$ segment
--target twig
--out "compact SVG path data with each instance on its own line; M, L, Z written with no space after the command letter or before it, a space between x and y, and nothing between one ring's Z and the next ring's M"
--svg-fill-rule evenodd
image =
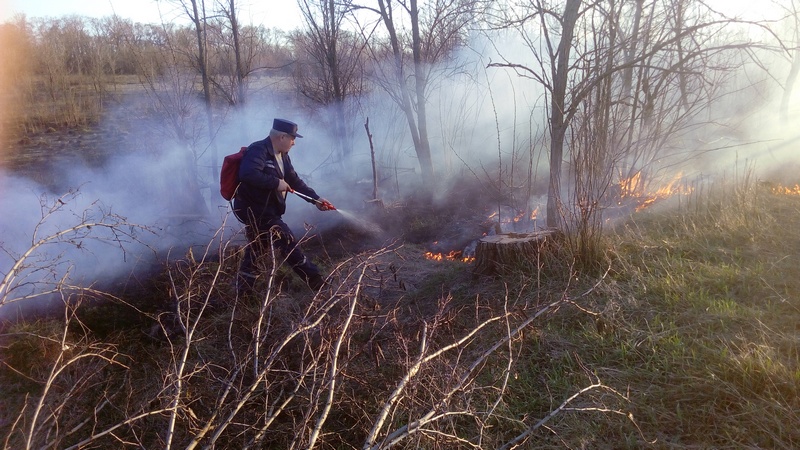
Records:
M507 344L518 335L534 321L546 313L557 308L561 304L567 302L568 298L565 293L562 297L538 310L533 316L529 317L514 329L507 332L503 339L496 342L479 356L473 362L465 371L457 383L429 410L418 419L413 421L391 433L379 444L375 444L377 421L363 448L374 450L388 448L416 432L421 430L423 426L442 417L438 412L449 402L453 395L465 386L472 377L475 370L482 366L488 358L502 346ZM468 336L472 336L482 328L495 321L508 318L509 313L506 311L503 315L490 318L471 331ZM575 298L580 298L589 294L600 285L605 275L596 284ZM425 362L441 354L441 350L420 361ZM465 337L445 348L448 349L465 342ZM401 383L403 387L407 382L408 372ZM418 369L420 362L411 369ZM384 407L384 411L389 406L388 402Z
M514 447L528 437L532 433L547 423L551 419L566 408L570 403L583 394L592 390L604 387L603 383L597 382L583 388L565 400L560 406L553 410L546 416L529 428L527 430L499 448L499 450L505 450Z
M328 392L328 397L321 414L309 438L308 448L312 448L316 442L322 427L327 418L333 403L338 367L337 365L339 352L353 318L363 279L368 265L363 265L358 281L356 289L350 303L350 309L345 323L340 332L332 353L332 359Z

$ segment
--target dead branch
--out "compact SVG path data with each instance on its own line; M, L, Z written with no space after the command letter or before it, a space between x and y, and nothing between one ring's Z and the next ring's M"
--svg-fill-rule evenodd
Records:
M114 242L124 254L126 245L134 242L143 243L134 233L138 231L152 232L148 227L130 223L123 217L100 210L100 220L88 220L95 211L96 204L77 215L78 223L70 227L56 231L44 236L39 235L48 221L58 214L67 214L66 205L78 196L78 191L63 195L49 204L44 196L40 199L42 211L42 216L32 231L30 246L21 253L17 254L10 249L0 245L0 249L12 257L13 263L0 281L0 308L9 304L64 291L69 286L67 282L70 272L70 265L65 269L58 282L47 282L50 276L58 277L58 267L64 263L65 258L63 253L52 255L44 255L45 248L59 244L69 245L79 249L85 249L84 241L89 240ZM98 228L110 232L110 237L105 237L97 233ZM29 292L24 292L15 296L15 292L22 288L27 288ZM38 274L42 274L41 279L30 279ZM45 287L54 284L52 288Z
M364 277L368 266L363 264L355 292L350 302L350 308L346 317L346 321L340 332L332 353L332 360L329 378L328 396L322 412L310 436L309 441L308 448L312 448L315 443L332 407L336 390L336 381L338 373L338 360L342 344L352 321Z

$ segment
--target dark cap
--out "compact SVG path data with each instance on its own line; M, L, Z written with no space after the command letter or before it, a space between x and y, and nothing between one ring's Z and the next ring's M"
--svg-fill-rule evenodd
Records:
M286 133L294 137L298 138L302 138L303 136L297 133L298 127L296 123L283 119L274 119L272 128L275 130Z

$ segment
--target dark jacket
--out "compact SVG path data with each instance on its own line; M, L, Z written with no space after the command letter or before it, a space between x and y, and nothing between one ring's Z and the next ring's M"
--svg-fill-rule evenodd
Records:
M276 190L281 178L293 189L314 199L320 199L319 195L300 178L294 169L288 154L282 156L284 169L282 173L278 164L273 146L269 138L252 143L247 149L242 159L239 171L239 184L234 203L234 210L241 213L247 208L251 209L255 217L265 219L272 219L279 218L286 212L286 200L283 194Z

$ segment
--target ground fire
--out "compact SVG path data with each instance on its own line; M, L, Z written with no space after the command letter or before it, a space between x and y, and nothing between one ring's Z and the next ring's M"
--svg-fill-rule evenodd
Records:
M785 195L800 195L800 184L796 184L790 187L779 185L771 187L774 194Z
M512 217L505 217L498 218L499 216L498 212L494 212L489 215L487 219L491 221L496 220L501 224L506 223L517 223L524 219L526 214L524 211L519 213ZM529 220L534 221L536 220L538 213L538 207L533 210L529 216Z
M657 201L663 199L679 194L686 195L690 194L694 189L682 182L683 174L679 173L670 181L660 188L652 192L647 192L643 181L641 172L638 172L628 179L624 179L619 182L619 203L620 205L627 200L633 200L637 202L636 211L640 211L648 207Z
M434 253L429 251L424 253L424 257L431 260L438 261L448 260L451 261L459 261L463 262L468 263L474 262L475 258L472 256L463 256L463 251L451 251L445 254L441 253Z
M485 224L490 226L492 234L513 240L516 246L517 241L532 240L536 246L541 245L540 240L557 238L547 234L548 230L543 227L543 222L539 222L539 206L531 207L526 211L504 205L488 214ZM652 205L658 201L677 195L687 195L694 191L694 187L687 184L682 173L679 173L655 191L647 188L658 184L654 181L644 181L644 176L640 171L629 178L620 180L617 186L615 200L619 206L640 211ZM476 257L473 245L463 250L449 250L438 241L431 244L430 250L423 253L424 258L435 261L455 261L467 263L476 263ZM484 233L476 242L486 237L488 233ZM508 244L503 241L493 245ZM800 194L800 186L797 186L797 193ZM468 250L473 247L473 251Z

